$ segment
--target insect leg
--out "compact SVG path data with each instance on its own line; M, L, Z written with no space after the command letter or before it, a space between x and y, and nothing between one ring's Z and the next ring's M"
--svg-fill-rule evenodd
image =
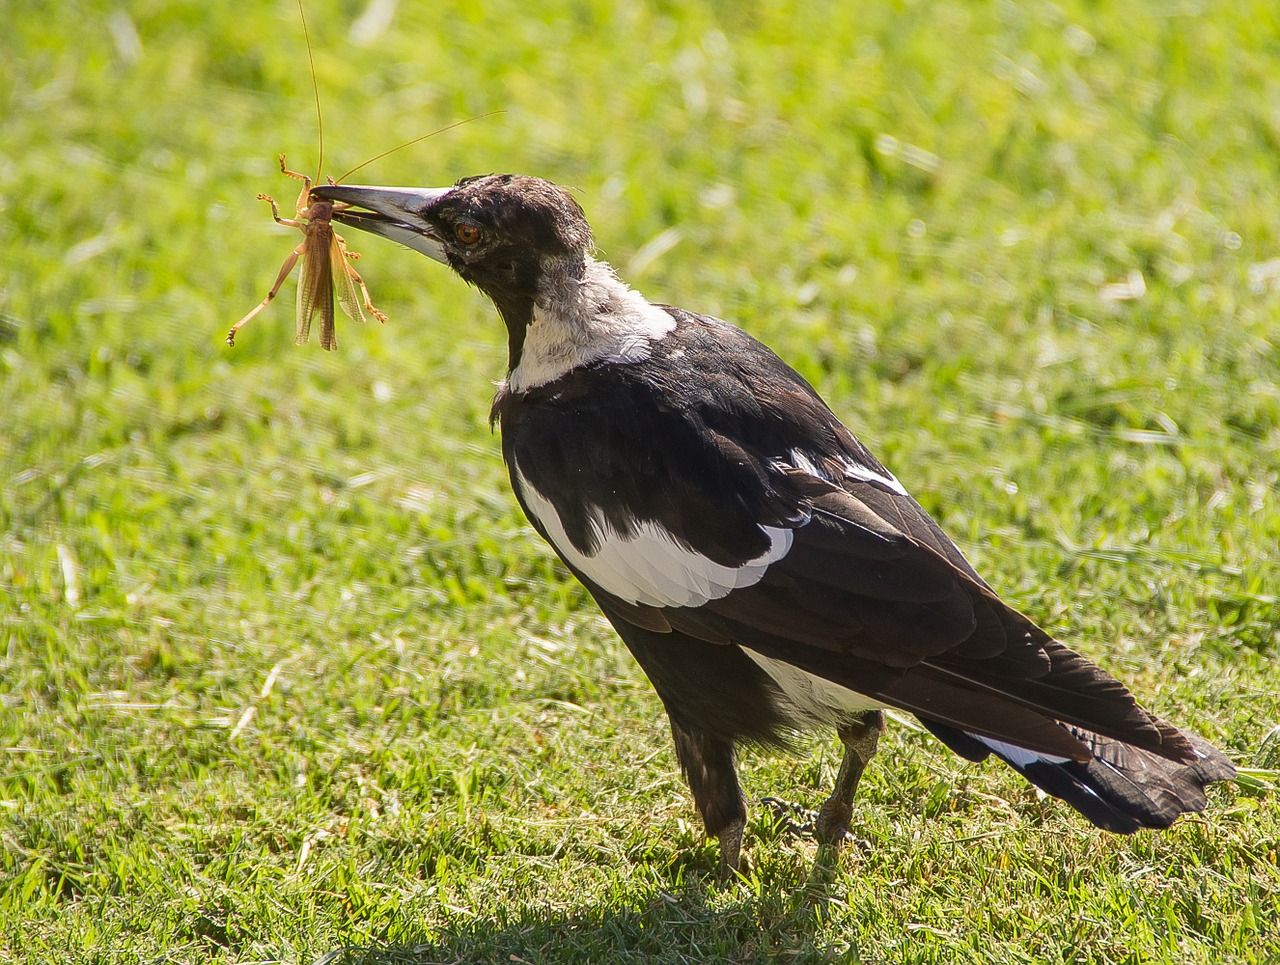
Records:
M359 287L362 294L365 308L376 318L384 324L387 320L387 316L379 310L375 308L371 301L371 297L362 278L354 266L348 261L343 264L349 276ZM342 254L348 259L358 259L360 254L351 252L347 248L344 239L335 233L335 241Z
M312 181L308 175L292 171L287 168L285 154L280 154L279 161L281 172L286 176L303 181L304 185L301 191L296 204L296 210L299 216L305 216L310 204L310 193Z
M345 239L340 235L335 232L335 236L342 255L351 260L358 260L363 256L358 252L350 251L346 246ZM354 205L342 203L335 203L333 209L335 213L348 210L354 207Z
M274 220L278 223L283 225L300 229L305 229L305 223L296 220L283 218L280 216L276 200L270 196L263 194L259 194L257 199L266 201L270 203Z
M303 242L286 258L272 288L264 299L230 329L226 338L228 345L234 345L235 334L245 325L268 306L277 294L285 280L291 272L304 251L306 242Z
M280 154L279 159L281 172L285 175L303 181L308 191L311 186L311 180L309 176L301 173L295 172L287 168L285 154Z

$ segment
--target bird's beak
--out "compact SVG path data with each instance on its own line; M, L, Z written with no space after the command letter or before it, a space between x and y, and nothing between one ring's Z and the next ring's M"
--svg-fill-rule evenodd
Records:
M443 247L422 213L452 188L430 189L345 185L323 185L313 189L311 194L322 199L353 206L334 210L333 218L343 224L383 236L406 246L442 263L448 263Z

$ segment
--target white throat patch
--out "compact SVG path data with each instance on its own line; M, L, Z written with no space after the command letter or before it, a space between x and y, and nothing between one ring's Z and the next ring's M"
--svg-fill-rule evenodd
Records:
M581 280L575 279L561 286L540 292L535 300L532 321L527 330L519 362L507 378L507 390L518 393L544 385L584 365L601 360L623 363L637 362L649 357L654 343L675 329L675 319L621 282L607 264L588 259Z

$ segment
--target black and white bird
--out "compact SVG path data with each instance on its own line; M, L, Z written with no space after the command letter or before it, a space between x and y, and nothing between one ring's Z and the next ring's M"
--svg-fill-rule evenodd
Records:
M678 758L708 833L719 839L722 870L738 869L747 810L735 767L736 744L784 746L797 731L834 727L845 749L835 788L815 822L819 840L838 845L848 832L856 786L883 729L885 707L909 712L953 751L976 762L994 754L1102 829L1122 833L1169 826L1179 815L1206 807L1205 785L1234 776L1223 752L1144 711L1120 682L1056 640L999 598L897 479L842 424L809 384L768 348L726 321L647 301L593 256L592 233L581 207L555 184L527 176L491 175L465 178L445 189L320 186L317 196L355 206L333 216L344 223L395 240L446 265L493 300L508 330L509 370L492 406L515 494L532 524L592 595L650 679L667 710Z

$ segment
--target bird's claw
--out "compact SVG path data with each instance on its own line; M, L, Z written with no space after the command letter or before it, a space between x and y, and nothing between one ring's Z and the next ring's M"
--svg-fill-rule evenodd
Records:
M794 803L774 797L763 797L760 802L772 815L775 829L796 837L815 837L817 832L819 813ZM852 836L846 834L846 840L852 840Z

